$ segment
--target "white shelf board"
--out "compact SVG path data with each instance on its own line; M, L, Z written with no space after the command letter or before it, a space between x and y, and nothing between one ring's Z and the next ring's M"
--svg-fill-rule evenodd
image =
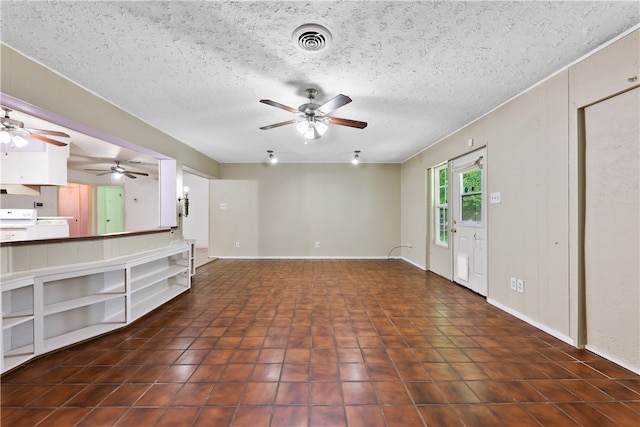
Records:
M12 290L35 285L34 284L34 280L33 276L20 277L13 279L11 278L11 274L6 274L8 275L3 275L2 279L2 283L0 288L2 292L10 291Z
M65 311L106 301L113 299L125 297L126 293L119 293L115 294L102 294L92 295L52 304L44 305L44 314L45 316Z
M173 265L151 274L141 277L137 278L133 278L131 284L131 291L136 292L153 285L161 281L170 277L178 275L189 270L188 266Z
M21 357L26 356L33 357L34 351L34 347L33 343L22 346L12 349L11 349L5 353L5 358L10 357Z
M29 354L25 354L11 355L11 351L5 354L4 361L4 372L5 372L26 362L34 357L33 351Z
M18 316L4 317L2 321L2 326L3 330L5 330L23 323L33 320L34 318L33 314L28 314L26 315Z
M131 311L132 321L142 316L179 295L188 290L188 287L179 285L173 285L165 289L160 292L146 298L142 301L137 302L133 301Z
M48 338L44 340L44 352L52 351L56 349L88 339L125 326L126 322L120 322L118 323L102 323L96 324L62 334L54 337Z

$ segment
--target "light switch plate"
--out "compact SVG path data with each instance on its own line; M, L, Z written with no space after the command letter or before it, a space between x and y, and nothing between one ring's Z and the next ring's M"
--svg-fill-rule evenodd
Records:
M497 204L501 203L501 193L499 192L492 192L494 193L490 193L490 203L493 204Z

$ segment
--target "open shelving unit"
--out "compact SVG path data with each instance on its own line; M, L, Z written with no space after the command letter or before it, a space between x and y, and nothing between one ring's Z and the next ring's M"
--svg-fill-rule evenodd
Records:
M34 304L34 282L32 278L27 277L2 286L1 298L2 304L2 330L1 341L3 354L4 366L13 367L25 362L35 356L34 339L34 325L35 321Z
M2 306L0 345L2 349L1 372L6 372L39 355L80 342L125 326L191 288L193 246L190 242L178 241L167 247L139 254L97 262L85 263L41 269L2 277L0 299Z

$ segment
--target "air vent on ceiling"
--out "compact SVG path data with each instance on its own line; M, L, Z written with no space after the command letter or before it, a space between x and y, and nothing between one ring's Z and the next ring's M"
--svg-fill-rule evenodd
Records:
M324 27L317 24L304 24L296 29L293 34L293 42L298 48L306 52L316 53L325 49L330 45L332 38L331 33Z

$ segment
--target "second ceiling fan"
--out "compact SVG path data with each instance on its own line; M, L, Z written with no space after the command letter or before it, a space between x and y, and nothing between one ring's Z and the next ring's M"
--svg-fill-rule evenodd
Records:
M102 172L96 175L99 176L109 174L123 175L127 177L132 179L136 179L138 177L135 175L144 176L149 176L149 173L130 171L121 166L119 161L115 160L116 166L111 166L110 170L107 171L99 169L85 169L85 171Z
M296 127L299 132L304 135L306 139L316 139L321 137L327 129L327 124L332 124L356 128L363 129L367 126L366 122L328 116L328 114L353 101L348 96L340 94L322 104L318 104L314 102L318 90L310 88L306 90L309 102L301 105L296 109L268 99L261 99L260 102L296 114L297 118L261 127L260 129L265 130L291 124L297 123Z

